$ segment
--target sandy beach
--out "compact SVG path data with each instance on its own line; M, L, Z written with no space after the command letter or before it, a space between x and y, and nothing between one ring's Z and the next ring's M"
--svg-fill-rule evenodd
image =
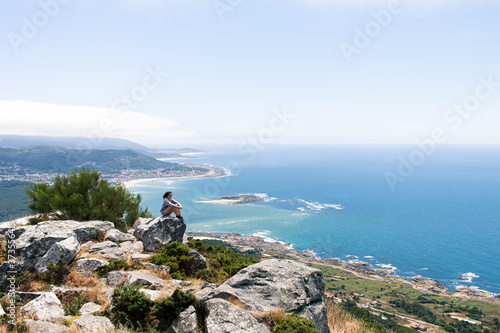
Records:
M216 168L211 168L208 172L198 175L182 176L163 177L159 178L143 178L128 180L122 183L126 187L130 187L142 183L157 181L169 181L185 179L213 178L224 177L230 175L227 170L224 170L220 168L214 169Z

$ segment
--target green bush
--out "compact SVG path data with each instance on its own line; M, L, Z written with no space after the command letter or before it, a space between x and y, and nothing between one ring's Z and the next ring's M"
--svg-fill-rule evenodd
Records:
M64 258L64 254L61 254L60 258L55 265L51 263L47 267L47 271L39 274L38 277L41 280L51 284L57 285L61 285L70 272L70 269L66 262Z
M182 243L176 242L172 242L167 244L162 248L157 251L154 255L150 257L151 262L157 265L166 265L172 268L171 276L177 279L184 279L188 276L192 276L195 272L191 271L192 264L195 259L193 256L188 256L190 249L189 247Z
M198 307L198 301L194 295L190 292L185 292L179 289L176 289L173 294L169 297L156 301L152 312L152 316L156 322L160 331L166 331L178 315L187 308L192 305Z
M139 206L141 199L140 195L134 196L123 186L110 186L106 179L100 179L100 174L96 171L82 168L76 171L72 171L66 176L58 175L52 185L40 183L25 187L26 193L31 201L28 207L34 212L43 215L51 215L60 220L74 220L79 221L102 220L114 222L116 228L123 231L127 229L140 217L153 217L148 210L141 210Z
M115 313L114 321L118 322L126 326L137 328L142 328L149 318L149 314L154 303L142 292L138 290L140 286L133 284L134 285L117 288L114 291L112 297L112 303Z
M101 267L97 270L97 274L102 277L103 276L112 271L114 271L122 269L127 269L129 266L126 261L122 260L116 260L112 259L109 264Z
M208 245L203 241L195 239L191 239L187 244L191 247L195 249L207 258L209 267L207 270L200 270L196 275L196 277L213 283L221 283L225 281L242 269L251 265L259 262L259 259L255 257L242 254L223 246L217 245L216 246Z
M66 316L76 316L80 315L80 310L83 305L88 302L88 296L82 292L78 291L74 296L67 300L63 297L62 301L64 310Z
M292 313L287 315L284 317L280 317L276 318L276 324L273 328L273 333L317 333L319 332L315 329L315 325L311 321L307 319Z

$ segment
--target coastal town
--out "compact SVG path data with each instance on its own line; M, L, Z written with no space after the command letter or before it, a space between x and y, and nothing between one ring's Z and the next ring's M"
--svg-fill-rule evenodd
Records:
M188 167L181 170L171 170L158 168L153 170L133 169L118 170L114 172L105 172L101 173L102 177L108 180L109 184L121 184L142 179L170 179L220 177L226 175L226 171L222 168L209 167L202 165L182 163ZM4 163L0 165L0 181L21 181L35 183L44 183L51 184L59 173L51 172L44 172L29 168L22 167L17 164L6 164Z

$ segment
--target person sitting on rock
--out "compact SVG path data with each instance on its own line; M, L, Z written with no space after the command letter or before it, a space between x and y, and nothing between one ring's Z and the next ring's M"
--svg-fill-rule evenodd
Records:
M169 215L173 212L175 212L177 218L183 220L183 218L181 215L181 209L183 208L181 204L172 198L172 193L173 192L169 191L163 195L163 203L161 208L160 211L163 216L167 216Z

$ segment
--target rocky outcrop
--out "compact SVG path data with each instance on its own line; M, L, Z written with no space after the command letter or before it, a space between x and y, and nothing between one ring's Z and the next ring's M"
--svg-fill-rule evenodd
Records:
M184 221L171 216L165 217L161 216L153 220L142 220L137 226L134 231L134 236L143 242L144 249L147 251L154 251L162 247L166 244L175 241L182 242L183 236L186 229L186 225Z
M222 299L213 299L206 302L204 306L206 313L206 320L205 324L207 333L220 333L237 332L242 333L246 332L251 333L269 333L271 332L267 325L260 323L249 313L227 301Z
M248 311L261 312L278 309L282 309L286 312L293 312L310 320L316 325L316 329L321 333L328 333L326 305L324 301L324 290L325 284L321 270L309 267L303 264L288 260L266 260L243 269L212 292L207 298L221 298L225 299L236 298Z
M112 222L98 221L83 222L69 221L52 221L42 222L34 226L26 226L19 228L23 230L15 241L16 249L15 257L19 258L23 270L32 270L39 260L46 255L53 245L59 242L62 242L72 237L76 238L77 243L85 242L102 234L114 226ZM64 251L64 245L58 249L54 248L54 253L58 251Z
M127 274L124 273L119 271L113 271L108 273L106 278L107 284L111 287L117 288L120 287L120 282L123 278L127 277Z
M30 332L43 333L65 333L69 332L69 328L63 325L55 324L50 322L39 320L40 321L30 320L25 320L26 323L30 329Z
M116 229L112 229L108 230L105 236L105 240L109 240L113 242L121 242L130 241L134 240L135 237L133 235L126 233L124 233Z
M56 264L62 255L66 263L72 262L80 250L80 245L76 237L72 236L64 240L54 243L43 257L40 258L35 265L35 270L39 273L46 271L49 264Z
M115 243L111 241L105 241L103 242L95 243L91 245L88 251L88 254L97 255L105 258L119 260L126 260L127 256L123 250Z
M138 254L142 253L144 251L144 247L142 241L138 241L134 242L130 241L126 241L122 243L121 244L121 249L127 254L134 254L132 253Z
M195 250L191 249L188 254L188 256L191 256L195 258L190 264L190 266L188 269L189 272L196 272L202 269L206 269L207 267L207 261L205 257Z
M104 317L85 314L80 317L80 318L75 320L70 327L71 331L77 331L83 333L89 333L100 332L113 331L115 330L114 326L108 318Z
M129 286L133 284L137 284L148 288L154 290L160 289L165 283L163 280L153 275L152 275L145 271L135 271L131 272L126 272L127 278L124 284L125 286Z
M76 261L78 271L95 271L104 266L108 265L110 263L107 261L102 259L92 258L84 258Z
M416 282L418 286L427 291L437 293L442 293L447 291L447 289L436 280L419 276L415 276L417 277L412 277L412 280Z
M55 294L51 292L46 292L40 296L20 308L20 312L27 315L31 314L36 316L38 320L54 322L66 320L72 317L68 316L64 316L64 311L61 303Z
M193 306L189 306L189 307L179 314L179 315L174 321L170 327L167 332L170 333L197 333L197 317L195 308Z
M80 309L80 312L82 315L87 314L91 314L96 312L100 312L101 306L97 304L92 302L87 302L89 303L85 303Z

